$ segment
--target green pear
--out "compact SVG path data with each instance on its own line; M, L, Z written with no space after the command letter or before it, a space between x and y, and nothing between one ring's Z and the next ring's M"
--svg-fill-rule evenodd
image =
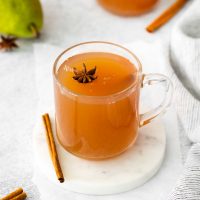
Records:
M0 32L1 34L10 35L21 38L28 38L37 37L43 25L43 17L42 8L40 3L39 0L0 0Z

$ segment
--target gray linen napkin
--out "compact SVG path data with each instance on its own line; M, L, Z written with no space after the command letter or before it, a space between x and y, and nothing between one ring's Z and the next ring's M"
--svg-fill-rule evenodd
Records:
M182 175L178 181L176 186L169 199L174 200L200 200L200 1L196 0L184 15L177 23L175 27L172 32L169 55L172 68L170 69L169 73L175 87L175 101L177 112L179 119L184 131L185 135L191 145L191 147L188 153L187 158L185 163L185 167Z

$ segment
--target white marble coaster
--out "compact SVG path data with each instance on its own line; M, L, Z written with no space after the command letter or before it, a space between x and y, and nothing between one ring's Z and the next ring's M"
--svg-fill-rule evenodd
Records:
M161 165L165 154L166 140L166 136L163 124L161 120L158 119L143 127L139 131L139 136L135 144L124 153L117 157L108 160L100 161L88 161L74 156L63 149L56 140L58 154L65 178L65 183L59 183L55 174L53 166L51 162L46 141L42 120L39 121L36 128L33 140L34 140L34 148L35 158L37 166L52 183L55 183L55 187L61 187L67 190L86 194L101 195L118 193L130 190L139 186L146 182L157 172ZM51 112L50 115L52 123L54 122L54 118Z

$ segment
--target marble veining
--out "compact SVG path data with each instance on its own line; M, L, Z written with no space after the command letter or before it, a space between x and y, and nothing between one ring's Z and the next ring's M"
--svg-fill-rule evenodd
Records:
M60 185L62 187L71 191L87 194L101 195L118 193L130 190L143 184L146 182L157 172L161 165L165 154L166 142L166 137L164 128L162 123L159 119L142 128L139 131L139 135L135 144L122 154L121 155L111 159L100 161L88 161L74 156L63 149L56 140L58 153L63 171L67 181ZM34 150L37 166L41 170L48 180L50 180L53 184L57 182L50 158L49 157L47 145L45 140L44 130L41 122L39 122L34 135ZM54 115L50 111L52 120Z

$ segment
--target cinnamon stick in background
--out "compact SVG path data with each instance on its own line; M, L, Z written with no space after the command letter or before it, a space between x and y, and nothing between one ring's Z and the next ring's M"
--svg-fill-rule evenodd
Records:
M58 178L58 179L61 183L64 182L64 178L61 167L59 161L57 152L55 143L52 130L50 119L48 114L47 113L42 116L45 129L47 142L52 162L54 166L55 171Z
M186 0L178 0L166 10L157 18L149 25L146 28L147 31L149 32L153 32L159 28L171 19L183 6L188 1Z
M24 200L27 196L25 192L24 193L22 188L19 188L14 191L5 196L6 197L0 198L0 200Z

